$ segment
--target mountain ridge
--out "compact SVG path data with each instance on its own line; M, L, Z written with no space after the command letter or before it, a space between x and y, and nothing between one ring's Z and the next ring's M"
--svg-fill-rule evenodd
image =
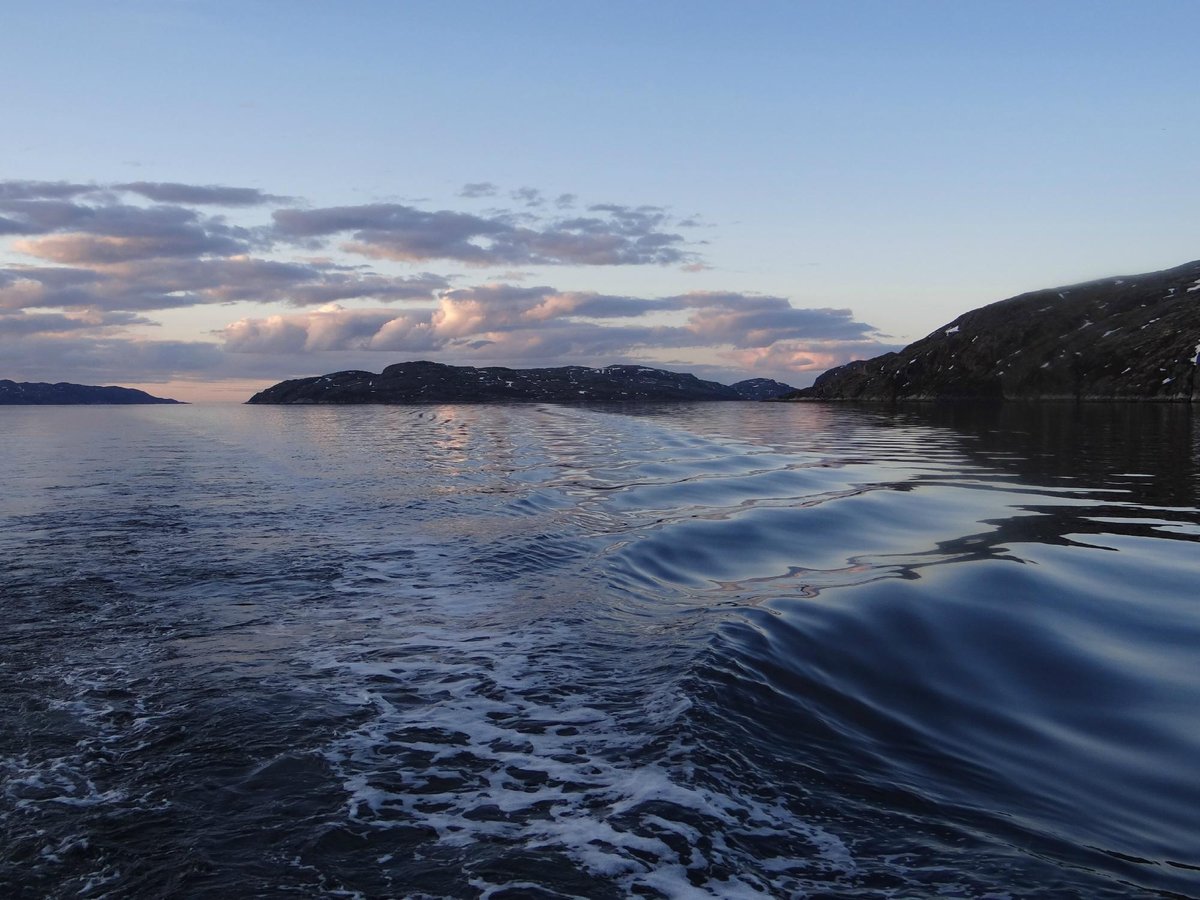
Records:
M1064 400L1197 402L1200 395L1200 260L1169 269L1145 274L1106 278L1022 294L968 311L901 350L835 367L820 375L811 387L791 392L783 400L945 401L954 400Z
M570 404L758 400L768 393L775 397L792 390L790 386L764 379L751 379L729 386L699 379L695 375L635 365L616 365L599 368L572 366L536 369L454 366L423 360L392 364L378 374L355 370L283 381L251 396L247 404L388 404L474 402L550 402Z

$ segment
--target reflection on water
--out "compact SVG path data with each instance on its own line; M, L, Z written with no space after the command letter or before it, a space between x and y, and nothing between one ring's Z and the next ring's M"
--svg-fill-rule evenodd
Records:
M1199 895L1200 667L1196 667L1200 434L1188 407L1107 405L879 408L807 404L712 404L610 409L515 406L0 410L0 440L11 468L0 506L0 594L9 633L0 666L0 884L11 897L272 894L386 896L1122 896L1150 890Z

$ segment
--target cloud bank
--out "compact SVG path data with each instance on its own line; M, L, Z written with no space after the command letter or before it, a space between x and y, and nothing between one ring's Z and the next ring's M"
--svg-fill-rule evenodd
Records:
M884 349L875 330L846 309L794 307L788 298L736 291L688 291L657 298L521 285L502 280L475 283L451 267L561 269L578 282L599 267L670 267L682 273L716 270L683 235L690 225L659 206L604 204L580 205L574 194L555 194L524 186L506 192L490 182L469 182L458 192L463 201L509 198L516 208L479 211L436 209L394 202L312 208L295 199L245 187L143 181L104 185L72 182L0 181L0 377L141 382L191 376L218 379L262 372L268 380L335 369L333 362L387 352L377 366L418 354L451 362L512 365L597 364L618 361L660 362L681 355L727 370L804 380L803 374ZM255 311L186 341L155 337L155 312L250 303Z
M409 309L348 309L334 304L309 312L242 319L227 326L221 334L227 350L238 353L304 353L321 350L383 350L398 353L463 352L466 347L490 359L504 359L525 364L653 356L667 350L722 348L736 364L758 359L799 372L820 366L849 352L878 347L872 328L844 309L797 309L782 298L738 293L697 292L654 299L559 291L553 288L492 284L438 292L436 305ZM662 313L684 314L685 322L676 325L654 324ZM773 347L775 356L763 353Z

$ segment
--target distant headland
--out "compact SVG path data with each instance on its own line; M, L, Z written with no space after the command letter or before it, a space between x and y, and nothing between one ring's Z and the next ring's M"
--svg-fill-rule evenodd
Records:
M572 404L762 400L781 396L794 390L791 386L767 379L751 379L728 386L700 379L693 375L634 365L616 365L599 368L576 366L537 369L483 368L447 365L426 361L413 361L391 365L378 374L357 370L284 381L254 395L247 403L256 404L394 404L476 402L544 402Z
M177 400L157 397L140 390L116 386L100 386L82 385L62 382L53 384L33 382L20 383L5 379L0 382L0 405L88 405L181 404Z
M949 400L1200 401L1200 260L1164 271L1102 280L1024 294L970 311L899 351L833 368L817 378L813 386L790 393L784 400L938 401Z

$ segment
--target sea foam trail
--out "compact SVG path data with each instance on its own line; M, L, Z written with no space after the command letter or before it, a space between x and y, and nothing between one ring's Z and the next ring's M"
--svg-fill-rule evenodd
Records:
M692 748L685 719L692 702L673 684L639 697L620 696L620 685L589 689L572 651L579 633L564 627L541 623L517 637L497 637L490 629L449 632L425 629L364 655L370 661L322 663L346 687L345 702L358 702L369 712L366 722L330 745L325 755L347 788L349 820L372 827L425 829L440 848L469 848L471 855L528 853L568 862L593 877L610 879L624 891L653 887L667 896L773 896L798 889L794 875L815 869L852 871L854 863L837 837L807 824L788 808L705 783L690 766ZM750 838L769 840L775 851L766 858L747 857L737 846Z

